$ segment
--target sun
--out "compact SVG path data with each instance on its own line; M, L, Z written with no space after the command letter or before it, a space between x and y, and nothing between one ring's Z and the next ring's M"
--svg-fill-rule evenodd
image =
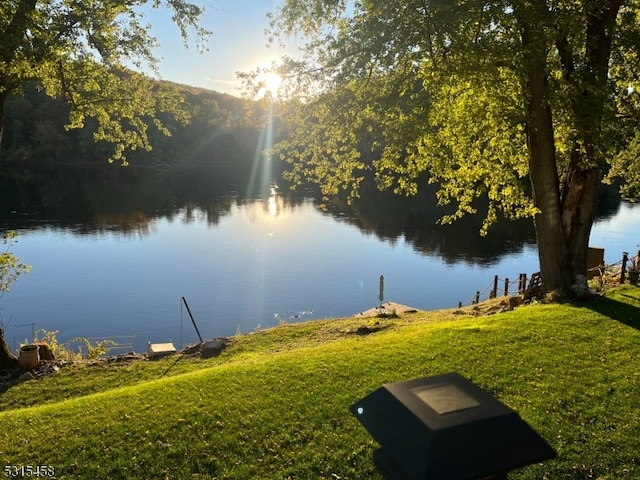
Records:
M258 93L258 98L263 98L268 95L272 99L276 99L278 96L278 92L283 80L281 76L277 73L268 71L261 74L258 79L259 90Z

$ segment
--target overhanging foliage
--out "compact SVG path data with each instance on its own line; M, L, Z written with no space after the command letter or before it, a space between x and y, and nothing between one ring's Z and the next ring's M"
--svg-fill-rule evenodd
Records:
M126 163L126 151L138 149L150 149L147 132L148 119L153 119L154 126L162 133L169 134L166 125L157 119L160 113L170 113L177 122L185 122L188 118L187 110L174 90L152 83L150 79L131 69L145 67L155 69L157 61L152 51L158 44L150 34L150 26L144 20L144 8L165 9L171 12L186 44L192 30L200 49L208 33L197 24L204 9L184 0L9 0L0 4L0 29L3 33L0 45L0 126L3 121L4 104L10 94L20 93L26 82L37 81L49 96L65 98L72 108L67 129L82 128L87 118L93 118L98 124L94 139L110 142L115 146L109 160Z

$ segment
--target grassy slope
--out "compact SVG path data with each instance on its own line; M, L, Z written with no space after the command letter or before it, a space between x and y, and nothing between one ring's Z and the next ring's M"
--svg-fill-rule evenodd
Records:
M219 357L211 360L171 359L119 367L72 367L44 380L22 384L0 395L0 465L47 464L55 466L58 478L126 478L343 479L378 478L370 457L377 446L348 410L348 406L385 383L457 370L513 408L558 451L558 459L512 472L510 479L640 479L640 420L637 414L640 397L640 288L625 287L612 291L606 298L575 305L537 305L498 315L479 317L442 312L413 314L397 320L382 320L383 330L364 336L349 334L362 320L323 321L282 327L241 337ZM32 398L37 397L38 406L18 408Z

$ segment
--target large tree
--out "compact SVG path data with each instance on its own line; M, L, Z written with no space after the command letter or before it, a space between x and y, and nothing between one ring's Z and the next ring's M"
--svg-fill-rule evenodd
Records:
M187 113L178 95L167 86L151 82L149 78L133 70L145 67L153 69L157 64L153 51L157 45L145 20L145 10L162 9L171 14L186 43L189 34L193 32L199 47L208 33L197 25L203 8L184 0L3 0L0 4L0 140L1 144L5 104L9 95L20 93L26 82L35 82L51 96L62 97L71 105L71 114L67 128L83 128L88 117L97 125L94 139L113 143L114 149L110 159L126 162L126 151L139 148L150 149L147 132L150 122L163 133L169 134L167 127L157 119L160 112L167 112L180 121L186 120Z
M571 295L586 288L586 260L590 233L595 214L598 186L605 175L625 177L624 192L638 194L640 138L640 2L633 0L530 0L493 2L477 0L286 0L271 18L276 36L300 35L306 41L303 58L289 59L280 67L297 99L291 105L291 135L275 149L293 165L288 175L294 181L310 180L320 184L326 196L345 190L356 197L360 183L369 174L380 186L405 194L414 194L425 180L439 185L438 201L456 205L456 212L442 220L450 221L465 213L475 213L478 198L490 204L483 234L500 213L510 218L531 216L535 223L541 272L547 289Z

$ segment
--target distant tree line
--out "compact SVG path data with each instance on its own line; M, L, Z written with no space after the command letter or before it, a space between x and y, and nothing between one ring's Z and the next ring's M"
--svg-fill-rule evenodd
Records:
M128 156L131 165L150 165L163 163L175 167L222 167L241 170L249 167L267 146L263 142L267 111L263 104L245 100L227 94L181 85L173 85L179 91L191 119L186 125L173 120L169 115L161 119L173 134L167 137L155 128L152 119L148 118L148 136L153 149L149 152L142 150L133 151ZM94 134L98 125L88 118L84 129L68 129L64 127L69 121L70 105L61 98L50 98L33 82L25 86L23 95L10 96L6 105L4 133L0 150L0 162L12 165L102 165L109 156L113 147L105 141L95 141Z

